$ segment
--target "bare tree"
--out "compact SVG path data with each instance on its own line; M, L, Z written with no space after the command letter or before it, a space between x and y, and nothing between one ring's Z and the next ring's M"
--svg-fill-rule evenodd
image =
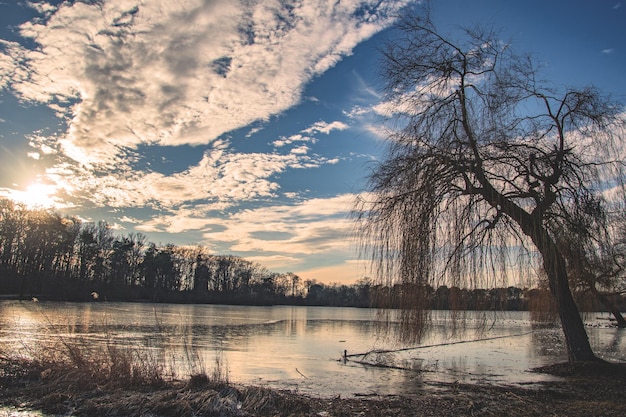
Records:
M563 226L574 222L572 213L579 211L591 200L600 202L601 185L620 178L623 138L622 108L592 87L577 89L551 87L537 80L538 71L530 57L518 54L494 32L480 28L466 29L456 42L438 32L429 18L412 14L398 21L396 38L383 49L382 76L386 84L388 111L396 125L389 135L388 154L370 176L369 193L357 204L356 217L365 247L371 256L380 278L401 284L406 289L400 296L404 321L411 324L418 336L424 324L426 305L418 289L445 283L464 286L488 285L542 269L556 303L571 360L595 360L578 308L571 293L566 259L556 235Z

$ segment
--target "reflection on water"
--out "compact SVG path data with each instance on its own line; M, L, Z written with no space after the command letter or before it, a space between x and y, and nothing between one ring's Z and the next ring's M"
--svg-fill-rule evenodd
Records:
M209 374L217 357L228 368L230 381L290 389L323 396L362 394L408 394L418 392L436 381L481 381L497 383L519 383L535 381L548 376L526 372L529 368L567 359L559 328L532 328L527 312L468 313L463 326L454 324L447 312L433 312L430 329L419 346L406 346L394 341L394 326L384 332L378 321L375 310L346 308L304 307L264 307L127 303L38 303L2 301L0 305L0 341L5 347L18 349L25 345L36 345L54 338L77 337L93 345L108 342L155 349L180 378L199 370L202 366ZM595 314L586 318L589 334L595 351L605 359L626 361L626 341L623 330L609 327L606 318ZM355 361L385 364L390 368L372 367ZM350 357L348 361L341 360L344 350L350 355L361 353L368 355ZM372 352L379 349L396 350L392 352Z

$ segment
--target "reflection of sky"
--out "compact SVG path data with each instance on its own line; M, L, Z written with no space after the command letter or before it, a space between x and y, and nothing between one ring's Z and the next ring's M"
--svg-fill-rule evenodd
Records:
M55 337L73 335L94 343L105 343L107 339L126 345L156 349L175 367L178 376L183 377L203 369L210 375L217 359L228 370L230 380L234 382L300 390L312 394L348 396L357 393L397 394L400 388L405 393L414 393L427 387L430 381L479 381L501 383L528 382L549 378L543 375L526 372L530 368L566 359L560 328L533 330L525 313L498 313L468 317L464 327L459 327L453 332L445 312L433 312L432 327L420 347L414 349L352 358L346 363L339 361L345 348L349 354L370 352L374 349L403 348L402 344L391 342L393 334L378 334L375 312L365 309L305 307L253 307L197 305L160 305L133 303L33 303L0 301L0 321L3 343L14 346L18 343L39 343ZM593 317L587 329L595 351L605 359L626 361L626 339L621 331L606 326L608 320L597 320ZM406 370L377 368L357 363L361 359L365 361L378 361ZM477 338L489 340L467 342Z

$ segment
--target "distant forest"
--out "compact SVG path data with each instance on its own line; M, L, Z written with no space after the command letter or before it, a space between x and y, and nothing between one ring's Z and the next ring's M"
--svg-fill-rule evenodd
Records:
M325 284L312 280L302 280L297 274L272 272L260 265L235 256L210 254L205 247L179 247L171 244L160 246L147 241L145 236L139 233L119 235L105 222L88 223L44 209L30 209L6 199L0 199L0 297L5 298L77 301L144 301L159 302L270 305L278 304L365 307L401 307L394 302L402 291L417 291L399 285L392 287L377 285L365 278L353 285ZM442 286L436 289L429 287L417 289L421 295L428 297L432 309L501 310L550 310L550 295L546 289L522 289L515 287L471 290ZM594 300L584 300L587 310L603 310Z

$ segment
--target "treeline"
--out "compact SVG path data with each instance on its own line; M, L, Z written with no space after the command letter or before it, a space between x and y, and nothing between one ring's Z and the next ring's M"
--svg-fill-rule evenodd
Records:
M279 304L399 308L407 292L416 293L415 288L381 286L364 279L353 285L323 284L313 280L302 280L297 274L272 272L260 265L235 256L210 254L205 247L160 246L150 242L140 233L117 235L107 222L88 223L47 210L26 208L3 198L0 202L0 296L27 299L31 298L78 301L95 300L213 303L263 305ZM420 295L427 298L432 309L520 310L549 308L550 298L546 290L525 290L516 287L472 290L442 286L436 289L427 287L417 289Z
M118 234L105 222L89 223L44 209L30 209L6 199L0 199L0 294L8 297L83 301L87 300L154 301L255 304L306 304L309 293L314 295L315 303L338 305L368 305L368 300L359 300L351 287L334 285L330 286L318 284L314 281L303 281L296 274L272 272L260 265L235 256L210 254L205 247L181 247L170 244L163 246L150 242L140 233Z
M118 236L106 222L88 223L47 210L27 208L4 198L0 203L0 294L26 298L33 297L63 300L87 300L91 299L168 301L177 302L209 302L271 304L302 298L304 284L297 275L273 273L260 265L234 256L211 255L204 247L179 247L171 244L159 246L146 240L146 236L138 232Z

